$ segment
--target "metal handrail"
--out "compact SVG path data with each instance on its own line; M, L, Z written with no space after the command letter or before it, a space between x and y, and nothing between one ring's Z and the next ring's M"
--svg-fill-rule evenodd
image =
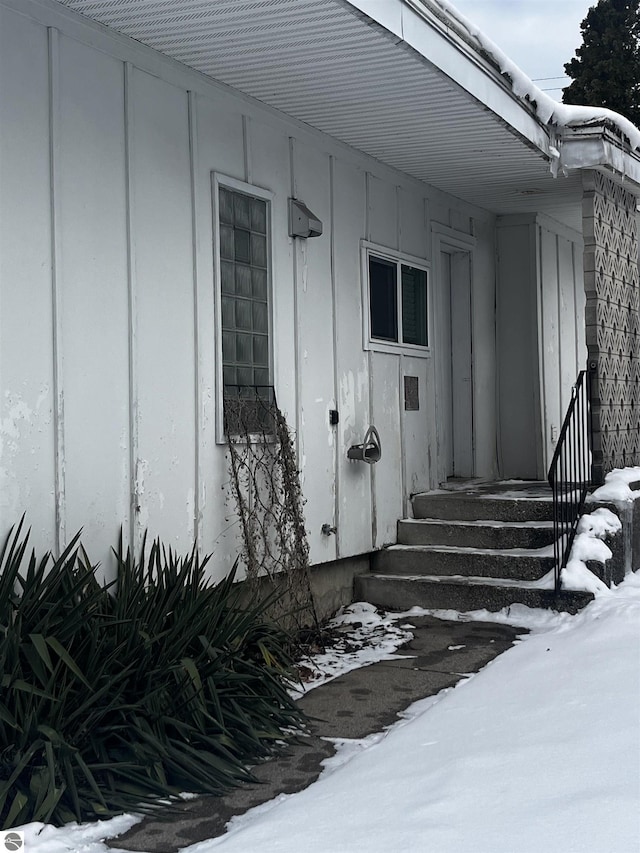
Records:
M571 392L571 398L548 473L548 481L551 487L553 496L554 546L554 567L556 592L560 590L560 573L568 560L585 499L591 483L592 425L591 371L583 370L579 374Z

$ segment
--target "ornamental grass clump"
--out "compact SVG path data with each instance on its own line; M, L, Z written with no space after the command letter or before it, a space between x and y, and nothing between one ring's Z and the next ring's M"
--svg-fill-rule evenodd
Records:
M290 733L303 727L302 717L287 692L292 665L289 635L263 617L268 602L242 606L233 573L216 585L204 575L208 558L200 559L195 551L182 558L156 541L136 559L120 545L116 551L117 577L111 584L100 584L77 535L59 558L26 556L28 539L21 524L8 536L0 555L0 826L4 829L32 821L63 823L109 816L125 811L148 812L157 809L159 801L175 800L181 791L216 794L252 777L248 766L273 752Z

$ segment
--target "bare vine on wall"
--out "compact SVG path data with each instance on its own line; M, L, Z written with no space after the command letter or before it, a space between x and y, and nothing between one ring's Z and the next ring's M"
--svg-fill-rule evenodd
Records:
M274 616L289 617L298 628L313 626L318 629L318 619L310 581L309 550L303 515L303 502L292 434L278 406L273 387L226 386L224 404L225 432L229 449L231 486L242 531L242 555L248 584L256 591L266 583L282 592L274 603Z

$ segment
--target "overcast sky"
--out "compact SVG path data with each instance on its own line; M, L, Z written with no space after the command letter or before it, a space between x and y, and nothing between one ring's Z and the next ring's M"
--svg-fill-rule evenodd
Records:
M581 43L580 24L591 6L596 5L597 0L452 0L454 6L488 36L532 79L564 77L564 64L573 58L575 50ZM553 90L548 93L557 100L561 100L561 87L569 84L570 80L565 78L537 81L539 88Z

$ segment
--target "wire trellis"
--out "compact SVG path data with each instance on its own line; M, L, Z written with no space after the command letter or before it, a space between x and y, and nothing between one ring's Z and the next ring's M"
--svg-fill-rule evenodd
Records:
M271 608L275 618L291 618L297 628L318 627L319 623L310 581L309 550L303 515L303 501L293 439L285 418L277 405L274 389L269 386L243 386L225 385L224 400L224 423L229 451L232 494L235 501L242 532L242 557L251 594L257 594L267 584L280 592Z

